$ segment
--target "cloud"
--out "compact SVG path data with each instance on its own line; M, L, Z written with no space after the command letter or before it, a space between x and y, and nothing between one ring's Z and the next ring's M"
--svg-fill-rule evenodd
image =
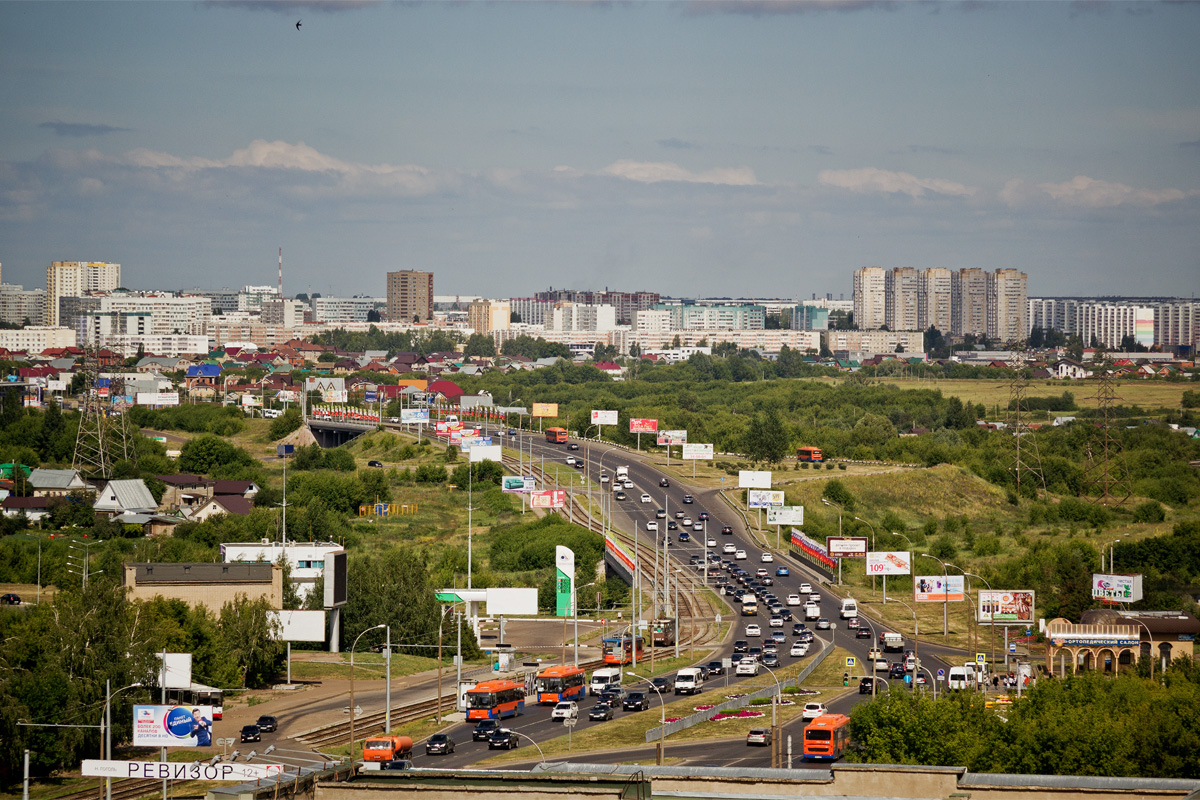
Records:
M808 149L820 155L833 155L834 151L830 147L823 145L810 145Z
M1200 195L1197 191L1186 192L1176 189L1139 189L1119 183L1103 181L1080 175L1062 183L1043 183L1031 185L1019 179L1008 181L1000 193L1000 199L1011 207L1046 200L1071 208L1096 209L1130 206L1146 208L1179 201Z
M206 0L204 5L216 8L236 8L254 11L267 11L291 14L295 12L335 12L359 10L365 8L380 5L380 0Z
M760 17L793 14L813 14L831 12L846 13L879 9L892 11L900 4L893 0L695 0L684 5L685 13L691 15L716 14L734 14Z
M102 124L71 123L59 121L48 121L39 124L38 128L52 129L56 135L67 137L78 137L101 136L116 132L125 132L130 129Z
M957 155L961 155L962 151L955 149L932 145L908 145L906 152L913 154Z
M935 178L919 178L908 173L890 171L873 168L862 168L849 170L823 170L818 175L818 184L844 189L854 192L868 194L906 194L913 198L924 197L927 192L942 195L970 198L977 194L978 189L948 180Z
M694 173L671 162L638 162L630 160L620 160L601 170L600 174L645 183L674 182L711 184L734 186L755 186L760 185L752 170L748 167L726 168L717 168L698 173Z
M1195 148L1200 149L1200 139L1195 141L1185 142L1178 143L1180 148Z
M698 147L695 143L676 138L669 138L667 139L661 139L656 142L662 147L674 149L692 149Z

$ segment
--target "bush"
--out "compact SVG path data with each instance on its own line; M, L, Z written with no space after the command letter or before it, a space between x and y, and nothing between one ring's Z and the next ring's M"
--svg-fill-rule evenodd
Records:
M302 419L298 408L292 408L287 410L284 414L274 419L270 424L269 435L272 440L277 440L283 438L301 427Z
M1135 509L1133 516L1134 522L1143 523L1156 523L1165 521L1165 512L1159 502L1151 500L1138 505Z
M846 465L842 463L838 463L837 466L838 469L843 471L847 469Z
M957 548L953 540L950 536L944 534L933 541L930 550L931 555L944 561L955 557L957 553Z

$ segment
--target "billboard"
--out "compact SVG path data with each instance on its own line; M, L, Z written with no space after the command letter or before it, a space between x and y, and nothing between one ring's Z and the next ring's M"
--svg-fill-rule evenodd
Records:
M1142 578L1140 574L1133 575L1123 574L1094 574L1092 576L1092 597L1107 603L1130 603L1140 601L1143 597Z
M826 541L826 545L832 558L865 558L867 554L867 537L843 537L829 536Z
M769 506L767 509L767 524L774 525L803 525L803 506Z
M630 426L629 433L653 433L657 432L658 419L631 418L629 422Z
M979 607L978 620L982 623L1007 623L1032 625L1034 621L1034 592L1030 590L1001 591L981 590L979 594Z
M502 492L514 493L533 492L536 488L536 481L534 477L513 476L507 475L502 477Z
M269 625L273 628L278 625L276 638L281 641L300 642L324 642L326 638L326 622L324 610L273 610L267 612Z
M530 507L547 509L564 508L566 503L566 494L565 490L543 490L530 492Z
M280 764L253 764L224 762L216 764L201 761L187 762L157 762L86 759L82 761L81 774L87 776L117 778L188 780L249 782L277 777L283 773L285 767Z
M156 653L156 657L160 663L158 683L159 687L170 689L190 689L192 682L192 653L165 653L165 669L162 665L164 661L164 653Z
M915 586L915 602L957 602L965 600L964 576L916 576L914 580Z
M468 449L470 463L486 461L491 461L500 462L502 459L502 447L499 445L474 445Z
M324 608L329 609L344 606L347 601L346 581L347 577L347 554L344 549L326 554L324 562Z
M783 506L785 501L783 490L775 491L756 489L751 489L747 491L747 508L767 508L773 506Z
M809 537L796 528L791 528L791 544L828 568L833 569L837 567L837 562L831 558L825 545Z
M759 489L771 489L771 471L762 471L740 470L739 477L738 488Z
M532 403L531 417L556 418L558 415L558 403Z
M1134 334L1136 342L1147 347L1152 347L1155 342L1154 332L1155 324L1155 309L1150 307L1136 307L1134 310L1135 322L1134 326L1135 330Z
M705 444L693 443L695 444L684 443L682 446L682 458L685 460L712 460L714 456L714 448L713 444Z
M866 575L907 575L911 574L912 561L911 554L907 551L874 551L866 553Z
M538 612L537 601L538 590L534 588L487 588L486 595L487 615L492 616L528 615L536 616Z
M402 424L428 424L430 420L428 409L405 408L401 409L400 420Z
M173 705L134 705L133 746L168 747L208 747L212 745L212 706L189 707Z
M618 421L618 412L615 410L591 410L591 424L596 425L616 425Z
M686 443L687 439L687 430L673 430L667 431L657 431L657 445L662 446L681 445Z
M556 616L563 617L571 616L573 612L573 604L575 573L575 553L570 549L561 545L556 545Z
M137 392L137 405L179 406L179 395L177 392L171 393L159 393Z

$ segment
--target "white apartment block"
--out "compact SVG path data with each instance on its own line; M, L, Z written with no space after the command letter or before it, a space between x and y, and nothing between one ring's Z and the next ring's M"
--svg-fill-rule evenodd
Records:
M895 268L887 271L885 278L885 323L891 330L920 330L919 317L919 294L920 286L918 269L911 268Z
M66 328L46 326L31 326L16 330L0 330L0 347L12 351L22 351L32 354L37 354L52 348L77 347L77 339L75 331Z
M946 268L928 268L921 271L918 283L918 315L916 329L927 330L932 326L945 335L952 329L952 271Z
M584 305L573 303L558 303L554 309L551 320L545 327L549 330L564 331L608 331L617 328L616 307L609 305Z
M165 337L180 336L207 337L209 321L211 317L211 301L209 297L168 295L164 294L120 292L100 297L99 309L81 314L78 333L81 341L115 349L117 341L140 341L139 337Z
M830 297L825 298L815 298L801 301L800 304L802 306L826 309L831 312L838 312L853 313L854 309L854 304L853 300L835 300Z
M671 311L673 323L676 328L688 330L760 330L765 328L766 308L761 304L747 304L691 305L676 306L656 306L655 310L664 309Z
M120 287L121 279L121 264L102 262L59 262L55 261L47 268L45 322L48 327L57 327L59 323L58 299L62 297L80 297L88 293L113 291Z
M508 300L496 300L481 299L471 302L468 308L467 325L476 332L485 334L495 330L507 329L510 325L511 313L510 305Z
M264 324L277 325L288 328L304 324L305 305L302 301L293 299L266 298L262 301L261 310L261 320Z
M956 336L974 335L983 337L987 332L987 278L984 270L977 268L966 268L953 273L951 281L952 305L951 333Z
M208 340L220 348L230 342L251 342L261 349L269 349L286 342L299 335L296 330L277 325L267 325L262 322L260 315L239 311L211 317L208 328Z
M1190 347L1194 352L1200 341L1200 301L1174 301L1155 304L1155 322L1154 339L1155 343L1165 348Z
M862 330L881 328L886 322L886 271L881 267L863 267L853 272L853 303L854 323Z
M1015 269L999 269L987 274L986 332L989 339L999 342L1016 343L1024 340L1028 331L1027 274Z
M546 325L552 315L555 303L550 301L544 301L526 297L524 298L509 298L510 312L518 315L521 323L529 325Z
M22 325L26 319L33 325L43 325L46 309L46 291L39 289L25 291L21 285L0 284L0 322L11 324Z
M778 352L784 345L794 350L819 352L821 332L784 329L711 329L707 330L691 329L678 329L661 332L636 332L630 334L630 344L637 342L642 352L654 351L673 348L677 336L679 340L679 346L684 348L711 347L727 342L732 343L740 349L757 349L766 352Z
M353 297L349 298L327 297L317 297L312 300L313 316L313 321L319 323L360 322L366 322L369 312L378 305L386 305L386 299L379 299L368 297Z
M664 333L672 330L672 312L668 310L660 310L653 309L634 312L633 327L636 333Z
M899 347L901 352L924 352L924 336L922 331L844 330L830 330L823 332L827 349L831 351L845 351L879 353L895 353Z
M629 326L619 326L606 330L559 330L521 323L512 323L508 329L497 329L490 332L498 353L505 342L523 336L528 336L566 345L575 350L590 350L598 344L614 347L620 353L628 353Z
M209 351L209 341L207 335L190 335L114 334L106 337L103 346L129 357L136 355L139 351L157 356L174 357L193 355L206 355Z
M1137 343L1147 347L1157 344L1164 346L1179 346L1166 344L1158 338L1162 329L1158 318L1163 308L1175 304L1139 304L1135 302L1109 301L1097 301L1073 298L1054 299L1034 298L1027 302L1029 331L1039 328L1059 331L1069 336L1079 336L1085 346L1090 346L1094 340L1110 350L1119 347L1124 336L1132 336Z
M264 301L270 299L279 299L281 295L278 287L266 285L260 286L252 286L248 285L243 287L238 294L237 311L256 311L261 312Z

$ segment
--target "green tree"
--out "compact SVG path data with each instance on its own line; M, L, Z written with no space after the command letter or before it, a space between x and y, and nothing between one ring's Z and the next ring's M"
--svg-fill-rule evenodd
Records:
M284 653L284 646L278 639L278 625L269 615L271 604L264 596L253 600L240 593L234 600L223 605L218 623L219 636L223 647L231 659L238 667L241 685L251 688L260 688L268 684L278 673Z
M247 466L254 464L254 459L244 450L215 435L205 435L192 439L182 446L177 466L182 473L208 474L218 467Z
M281 416L275 418L270 424L269 435L272 440L278 440L299 429L303 423L299 409L293 407L284 412Z
M856 501L853 495L839 479L835 478L828 481L825 486L822 496L827 499L842 506L845 512L851 512L854 510Z
M464 357L491 357L496 355L496 350L494 340L490 335L481 333L473 333L466 341L463 351Z
M787 426L776 408L770 407L756 413L750 422L743 440L743 449L752 461L773 464L780 462L789 453L791 438Z

